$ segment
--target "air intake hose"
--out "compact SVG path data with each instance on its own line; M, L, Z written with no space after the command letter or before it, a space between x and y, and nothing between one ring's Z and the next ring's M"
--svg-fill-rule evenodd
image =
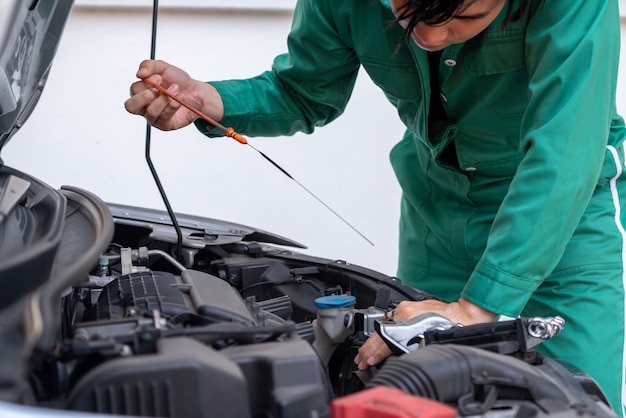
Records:
M447 403L457 403L461 409L465 403L471 410L465 410L473 413L486 412L497 399L531 400L540 404L547 399L552 408L567 409L570 405L583 403L570 387L546 372L519 359L468 346L447 344L427 346L402 356L390 358L370 382L368 386L386 386L400 389L408 393ZM476 399L477 393L484 399Z

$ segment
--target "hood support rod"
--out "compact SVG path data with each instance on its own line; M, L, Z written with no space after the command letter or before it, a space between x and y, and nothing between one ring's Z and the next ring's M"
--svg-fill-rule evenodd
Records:
M183 261L182 250L182 232L168 199L163 186L159 178L155 167L150 156L151 134L151 127L148 123L146 126L145 153L145 157L151 173L164 203L172 223L176 231L177 239L176 257L178 261ZM158 7L158 0L153 0L152 21L151 46L150 53L150 59L154 60L156 56L156 41L157 29Z

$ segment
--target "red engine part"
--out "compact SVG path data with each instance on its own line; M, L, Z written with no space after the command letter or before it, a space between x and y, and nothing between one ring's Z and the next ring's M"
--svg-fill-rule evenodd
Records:
M380 386L336 399L331 402L330 418L455 418L457 414L455 408L434 400L408 394L402 390Z

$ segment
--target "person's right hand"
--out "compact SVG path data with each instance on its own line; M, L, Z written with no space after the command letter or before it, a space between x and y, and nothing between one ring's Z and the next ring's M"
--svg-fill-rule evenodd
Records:
M447 303L436 300L412 301L401 301L394 310L393 320L398 321L404 321L425 313L436 313L440 315L454 323L466 325L489 322L493 321L498 315L477 305L462 297L461 296L457 302ZM391 355L392 351L378 334L373 334L360 348L354 362L357 366L359 370L365 370L369 367L378 364Z
M223 104L220 96L214 87L207 83L191 78L184 70L159 60L147 60L142 62L136 76L141 79L147 78L165 88L189 105L194 107L218 122L223 118L224 112ZM144 117L149 124L164 131L178 129L188 125L198 118L197 115L170 98L140 80L131 84L130 91L131 97L125 101L125 107L128 112Z

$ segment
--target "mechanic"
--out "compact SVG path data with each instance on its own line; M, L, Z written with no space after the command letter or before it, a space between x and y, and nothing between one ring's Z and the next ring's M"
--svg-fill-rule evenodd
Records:
M163 61L144 61L137 73L138 78L148 77L222 124L248 136L290 135L299 131L309 133L342 115L361 65L395 107L408 130L389 155L402 189L398 277L407 283L447 301L403 302L395 310L395 320L407 319L424 312L436 312L459 324L493 321L499 316L561 316L566 320L563 332L538 347L545 355L568 362L593 377L604 390L617 413L623 415L622 391L624 378L624 265L626 233L620 216L626 193L622 143L626 135L624 120L615 112L620 33L618 0L368 0L298 0L286 53L276 57L271 70L250 79L209 82L195 80L182 70ZM224 134L160 92L140 81L133 83L125 108L161 130L179 129L192 123L203 133L211 138ZM360 370L379 363L391 352L377 335L364 344L355 360Z

